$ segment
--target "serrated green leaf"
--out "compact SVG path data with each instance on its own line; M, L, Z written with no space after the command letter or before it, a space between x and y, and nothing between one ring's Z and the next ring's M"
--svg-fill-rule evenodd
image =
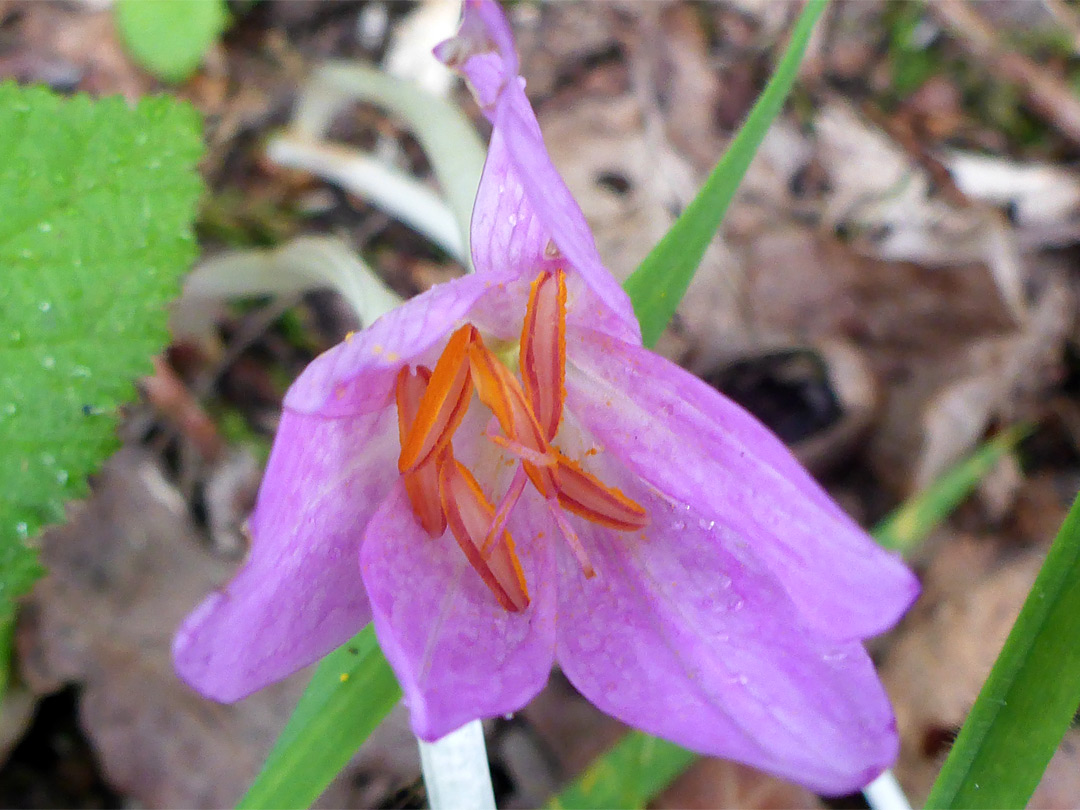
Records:
M307 808L321 794L401 697L400 686L376 643L373 626L369 625L354 638L323 659L257 778L239 804L238 808Z
M1025 808L1080 704L1080 502L1077 498L1058 534L1017 619L949 755L927 801L927 808Z
M0 622L11 621L14 600L26 591L41 572L32 539L44 525L63 519L65 502L86 493L86 478L114 448L117 407L134 396L133 380L151 371L151 358L167 344L166 305L178 292L180 274L190 265L195 249L191 229L201 185L194 167L201 153L200 122L192 107L164 98L145 99L133 109L120 97L97 101L81 96L65 100L42 89L27 89L0 84L0 193L4 214L0 221L0 529Z
M788 45L776 69L743 125L695 198L624 284L642 328L643 343L652 347L672 317L721 222L729 204L767 131L791 90L814 25L829 0L809 0L797 20Z
M134 57L153 74L166 81L179 82L191 76L199 66L205 53L221 35L228 23L228 12L223 0L119 0L115 8L116 23L125 45Z

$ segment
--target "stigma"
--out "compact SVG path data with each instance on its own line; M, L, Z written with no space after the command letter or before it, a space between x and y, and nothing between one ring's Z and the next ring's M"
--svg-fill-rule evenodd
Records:
M565 271L544 271L532 282L522 328L517 361L520 381L501 356L490 349L474 325L464 324L451 335L433 369L404 367L399 373L395 389L401 451L397 462L414 515L422 528L432 537L440 537L449 529L470 564L502 607L515 613L527 608L531 597L506 521L524 490L530 484L544 500L555 524L588 578L596 573L565 512L570 512L593 523L623 532L641 529L649 523L645 509L615 488L609 487L553 445L563 419L565 389L567 289ZM489 501L474 475L453 456L453 439L475 398L481 405L494 415L502 434L484 434L515 460L515 474L497 506Z

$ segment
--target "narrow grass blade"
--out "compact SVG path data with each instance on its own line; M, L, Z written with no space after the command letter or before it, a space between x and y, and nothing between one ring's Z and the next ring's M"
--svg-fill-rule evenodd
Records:
M588 769L565 790L552 800L548 806L555 808L641 808L654 796L660 792L691 764L696 755L672 743L638 732L631 732L604 755L593 762Z
M376 641L373 628L370 624L355 637L323 660L255 781L239 803L238 808L308 808L325 789L400 698L400 688Z
M943 520L956 509L1000 459L1012 450L1029 431L1027 426L1017 426L1003 432L983 445L940 477L933 485L904 503L876 527L873 533L876 540L886 548L908 554Z
M1017 620L956 741L928 799L928 808L1024 808L1080 705L1080 502L1076 499L1051 548Z
M641 325L645 346L653 346L674 313L692 278L768 128L780 110L793 84L814 25L827 4L827 0L809 0L796 23L788 46L774 73L740 130L696 197L624 284Z

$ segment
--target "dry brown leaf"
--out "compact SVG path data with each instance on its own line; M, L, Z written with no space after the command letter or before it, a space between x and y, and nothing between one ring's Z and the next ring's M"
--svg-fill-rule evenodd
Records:
M112 11L57 3L22 3L19 15L13 15L16 47L2 57L3 74L20 73L11 69L20 61L27 66L51 64L53 70L67 65L79 89L96 96L119 93L132 102L151 91L158 83L128 56L118 35ZM51 76L23 72L20 77L24 82L50 81Z

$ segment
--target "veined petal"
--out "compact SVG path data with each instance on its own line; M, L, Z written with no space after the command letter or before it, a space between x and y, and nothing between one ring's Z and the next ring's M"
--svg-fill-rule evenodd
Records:
M540 268L567 270L568 319L635 343L640 341L640 329L628 297L602 263L584 216L549 158L536 120L519 81L509 81L497 105L488 154L477 195L471 228L471 242L474 264L479 274L507 271L533 279Z
M866 638L891 628L918 594L918 582L898 557L879 548L830 498L775 437L752 416L689 373L643 348L581 329L569 337L576 348L567 375L568 407L602 445L637 475L670 498L723 527L729 537L737 538L777 576L808 623L822 632L841 639Z
M507 81L516 80L519 68L512 35L506 20L496 5L475 0L467 0L464 6L463 18L457 35L435 47L435 56L449 66L459 70L466 76L481 107L487 111L494 105Z
M830 640L806 626L780 584L742 542L721 527L642 488L633 493L647 507L652 523L643 533L614 532L581 520L575 522L599 574L587 581L568 552L560 554L557 660L567 677L581 693L602 710L638 728L705 754L733 759L762 768L826 794L844 794L861 788L895 759L898 743L894 717L867 654L858 643Z
M510 517L509 527L518 539L521 563L533 600L523 612L507 612L498 602L449 535L432 541L413 519L403 488L397 484L369 525L361 553L361 566L370 597L379 644L396 673L409 705L413 730L421 739L435 740L474 718L498 716L522 708L546 683L554 653L554 591L550 557L544 547L538 546L518 515L529 495L524 496Z
M292 411L330 417L354 416L383 408L392 401L396 374L403 365L422 363L433 366L446 337L468 318L471 309L490 297L505 299L506 284L517 279L504 273L493 273L483 277L475 274L437 285L380 318L367 328L319 356L304 371L287 392L283 405ZM502 333L513 332L515 319L506 307L486 306L487 323Z
M384 498L396 473L397 444L393 408L350 419L331 420L284 412L250 524L252 545L248 560L228 586L208 598L183 624L174 642L174 660L178 674L197 691L219 701L232 702L311 663L341 644L372 618L356 558L365 525Z

